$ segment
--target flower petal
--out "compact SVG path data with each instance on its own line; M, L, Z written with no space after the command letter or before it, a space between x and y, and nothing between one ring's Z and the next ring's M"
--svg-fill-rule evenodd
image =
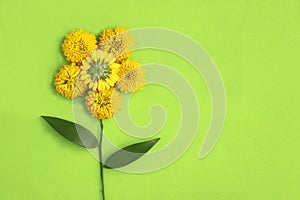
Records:
M104 89L103 81L101 79L98 83L98 90L100 91Z

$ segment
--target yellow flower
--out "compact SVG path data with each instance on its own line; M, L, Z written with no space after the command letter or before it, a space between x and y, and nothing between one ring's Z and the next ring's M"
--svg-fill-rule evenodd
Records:
M136 68L132 69L125 74L124 75L117 83L116 86L121 92L125 93L130 92L134 92L144 87L145 81L144 74L145 76L145 70L141 67L134 67Z
M54 84L58 93L67 98L74 98L79 97L83 95L87 89L87 86L83 84L84 83L77 78L76 78L80 71L79 67L73 63L70 65L63 65L58 73L56 73L54 81Z
M91 53L83 62L81 67L80 78L84 83L85 84L87 84L89 88L95 91L97 89L100 91L104 90L108 90L109 88L114 86L117 81L119 80L119 76L117 75L119 68L119 64L115 63L114 64L114 59L112 55L105 52L99 49L94 49Z
M99 90L94 91L90 91L86 97L86 104L87 108L95 118L104 119L111 118L116 111L120 109L121 97L119 93L113 88L106 90L99 91Z
M67 60L78 64L81 64L82 60L84 60L89 54L92 50L96 48L97 41L95 35L84 31L80 29L81 30L73 31L69 34L67 34L62 46L62 49Z
M141 64L133 60L128 60L130 59L123 61L120 66L119 69L119 70L118 74L121 79L128 71L129 71L135 68L136 67L142 66L141 65Z
M125 28L121 27L117 27L113 29L108 29L104 30L100 36L99 40L99 44L100 48L101 49L109 53L112 53L113 55L116 59L115 63L120 63L125 60L129 58L134 47L135 42L132 36L131 35Z

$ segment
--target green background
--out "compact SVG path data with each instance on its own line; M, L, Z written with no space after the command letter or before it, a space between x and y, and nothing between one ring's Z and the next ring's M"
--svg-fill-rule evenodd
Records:
M76 1L0 0L0 49L1 67L0 134L0 199L7 200L66 200L99 199L99 171L98 163L87 151L72 144L55 134L39 116L49 115L72 119L72 111L71 102L57 95L52 85L54 74L65 61L60 49L65 34L74 29L82 28L87 31L97 34L105 28L121 25L129 29L144 27L160 27L169 28L183 33L195 39L206 49L217 65L224 81L227 95L227 116L222 136L209 156L202 160L198 159L199 150L206 133L211 113L209 94L201 76L195 75L191 66L172 54L153 50L137 52L134 56L137 60L143 63L153 62L167 64L182 73L197 90L202 118L198 133L192 145L182 157L170 166L155 172L144 174L129 174L116 171L105 171L105 177L107 200L143 200L164 199L170 200L261 199L299 199L300 175L299 91L300 17L300 0L265 0L247 1L231 0L227 1L217 0L162 1L158 0L148 1ZM143 125L149 123L148 110L152 103L162 103L168 112L168 122L159 135L162 139L156 148L164 147L174 137L180 114L175 96L156 86L146 86L144 90L136 94L132 101L131 112L136 122ZM105 124L105 128L112 139L120 146L140 140L123 135L110 119Z

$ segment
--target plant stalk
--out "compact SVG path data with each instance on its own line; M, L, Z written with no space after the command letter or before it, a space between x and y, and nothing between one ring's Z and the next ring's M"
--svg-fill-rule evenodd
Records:
M101 193L102 195L102 200L105 200L104 182L103 170L103 166L102 151L102 147L103 131L103 124L102 119L99 120L100 124L100 128L101 128L99 140L98 151L99 149L99 156L100 172L100 178L102 189Z

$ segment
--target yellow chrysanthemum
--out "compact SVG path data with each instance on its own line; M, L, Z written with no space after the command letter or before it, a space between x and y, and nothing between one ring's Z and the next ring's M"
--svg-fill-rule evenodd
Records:
M118 72L119 68L119 64L115 63L114 64L114 59L112 55L105 52L99 49L94 49L91 53L83 62L81 67L80 80L84 81L84 83L88 85L89 88L95 91L97 89L100 91L104 90L108 90L109 88L114 86L115 84L119 79Z
M80 71L79 67L73 63L70 65L63 65L58 73L57 72L55 76L54 83L55 87L58 93L67 98L74 98L79 97L83 95L87 89L87 86L83 84L83 82L77 78L76 78Z
M116 86L121 92L125 93L130 92L134 92L138 90L143 88L145 83L145 77L144 79L145 74L145 70L141 67L135 67L135 68L129 71L117 82Z
M94 91L90 91L86 97L86 104L87 108L95 118L104 119L111 118L116 111L120 109L121 96L116 91L114 88L110 88L109 90L105 90L101 91L98 90Z
M134 47L135 42L132 36L131 35L125 28L121 27L115 27L117 28L104 30L101 34L99 39L99 43L100 49L112 54L116 59L115 63L120 63L125 60L129 58Z
M73 31L69 34L67 34L62 46L62 49L67 60L75 63L79 64L89 55L92 50L96 48L97 41L95 35L84 31L80 29L81 30Z
M123 61L120 66L119 69L119 70L118 74L121 79L127 72L128 72L136 67L142 66L141 65L141 64L133 60L126 59L128 60Z

